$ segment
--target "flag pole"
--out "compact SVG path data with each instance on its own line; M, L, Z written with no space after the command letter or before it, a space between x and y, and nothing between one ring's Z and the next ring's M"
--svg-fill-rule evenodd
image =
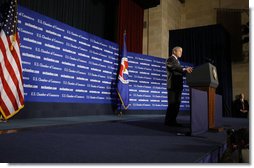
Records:
M123 106L125 110L126 108L124 105L124 103L121 96L119 92L117 91L120 101L120 106L118 116L122 116L123 115L123 111L121 110L123 110L122 106ZM123 46L122 44L123 48L121 49L122 51L126 48L124 48L126 44L125 44L126 30L125 28L123 35ZM121 55L123 58L125 55L124 56L122 52ZM121 60L122 62L122 57Z
M122 110L122 105L120 103L120 109L118 115L119 116L121 117L123 115Z
M119 95L120 98L120 101L121 103L120 103L120 110L118 116L122 116L123 115L123 112L122 112L122 104L123 104L123 102L120 95ZM126 35L126 29L124 30L124 33L123 33L123 41L126 40L124 39ZM122 55L122 56L124 56ZM123 50L123 49L122 49ZM118 93L119 94L119 93Z
M17 16L16 15L12 16L14 17L14 34L11 39L11 43L10 50L13 51L14 45L14 44L16 41L17 26L17 21L18 23ZM15 10L14 8L15 12L17 12L17 8L18 4L17 5L17 0L15 0Z

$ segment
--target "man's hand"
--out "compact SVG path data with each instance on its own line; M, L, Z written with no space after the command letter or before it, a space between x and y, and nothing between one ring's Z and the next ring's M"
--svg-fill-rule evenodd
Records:
M187 67L186 69L187 73L191 73L193 69L191 68L193 67Z
M239 110L243 113L247 113L249 111L241 109Z

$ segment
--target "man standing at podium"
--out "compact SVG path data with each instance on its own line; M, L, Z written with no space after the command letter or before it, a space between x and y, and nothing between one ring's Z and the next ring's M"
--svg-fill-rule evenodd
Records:
M172 55L166 60L167 80L168 101L168 106L165 119L165 125L170 126L181 126L181 124L178 124L176 120L178 114L180 109L181 100L181 96L183 88L183 74L192 72L192 67L189 67L185 68L181 67L180 63L178 59L181 58L182 54L182 48L178 46L174 47L172 51Z

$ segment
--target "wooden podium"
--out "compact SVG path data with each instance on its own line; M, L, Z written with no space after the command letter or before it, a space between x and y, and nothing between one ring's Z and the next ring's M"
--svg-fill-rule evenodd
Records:
M208 129L211 131L216 131L216 132L224 130L222 129L224 128L219 128L215 126L215 103L216 89L219 83L217 75L217 71L215 66L209 63L205 63L195 68L191 74L186 74L186 76L187 84L192 88L193 88L207 92L208 104Z

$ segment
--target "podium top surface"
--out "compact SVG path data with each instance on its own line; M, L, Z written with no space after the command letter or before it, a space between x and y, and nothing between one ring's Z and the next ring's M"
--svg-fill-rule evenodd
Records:
M204 87L202 86L217 88L219 84L218 78L217 71L216 67L210 63L206 63L201 65L200 65L194 68L192 73L190 74L186 74L186 76L187 84L192 87Z

